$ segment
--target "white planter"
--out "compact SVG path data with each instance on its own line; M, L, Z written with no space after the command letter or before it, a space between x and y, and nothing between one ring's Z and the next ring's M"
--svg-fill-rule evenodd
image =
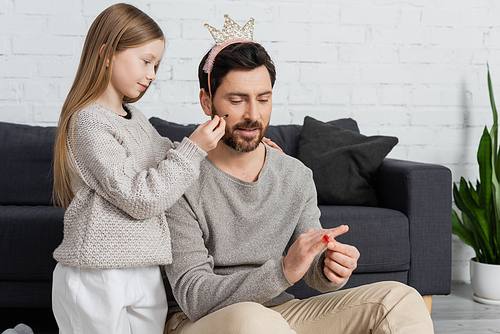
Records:
M500 265L493 265L476 262L476 258L472 258L470 261L470 272L471 282L474 293L473 298L477 301L481 303L487 304L500 305Z

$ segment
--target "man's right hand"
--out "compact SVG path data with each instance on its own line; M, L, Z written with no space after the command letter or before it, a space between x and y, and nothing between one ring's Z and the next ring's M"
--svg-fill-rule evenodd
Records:
M297 239L289 249L287 254L283 260L284 272L290 283L294 284L302 278L306 274L314 259L326 246L325 240L323 242L323 237L326 233L327 230L320 230L314 231L313 229L309 229L306 233L299 235ZM348 231L348 227L343 225L333 229L330 229L328 234L331 242L336 237L345 233Z

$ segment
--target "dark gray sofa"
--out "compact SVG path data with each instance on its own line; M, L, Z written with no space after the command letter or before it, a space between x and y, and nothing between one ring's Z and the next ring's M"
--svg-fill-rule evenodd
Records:
M389 159L385 159L379 168L376 189L380 207L338 206L324 205L320 207L322 213L321 222L326 229L347 223L350 227L350 232L338 238L342 242L355 245L361 253L358 266L346 287L384 280L396 280L413 286L423 295L449 294L451 287L451 171L444 166ZM38 127L0 122L0 230L0 308L50 308L52 271L56 263L51 254L63 239L63 209L51 205L52 178L51 165L55 127ZM301 125L269 126L267 136L277 143L288 154L296 157L301 133ZM150 121L162 135L178 141L192 132L196 126L171 123L152 117ZM299 282L289 290L298 297L303 298L319 293ZM359 132L356 122L349 118L333 122L337 126Z

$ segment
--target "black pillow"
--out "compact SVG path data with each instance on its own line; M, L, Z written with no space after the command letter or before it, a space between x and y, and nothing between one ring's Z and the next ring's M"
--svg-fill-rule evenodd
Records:
M290 125L269 125L268 129L265 136L270 139L278 145L286 154L296 158L298 157L298 150L300 138L302 130L302 125L288 124ZM354 120L349 118L341 119L328 122L329 123L340 127L346 129L348 129L359 132L357 124Z
M298 157L304 164L312 170L318 196L318 204L335 205L346 205L377 206L378 203L375 190L376 176L378 168L384 158L398 142L397 137L379 136L368 137L359 133L337 127L306 116L303 127L299 144Z

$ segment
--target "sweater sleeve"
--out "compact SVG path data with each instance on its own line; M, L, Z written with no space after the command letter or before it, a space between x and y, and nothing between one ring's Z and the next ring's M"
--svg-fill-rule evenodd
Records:
M167 137L163 137L155 130L157 129L152 129L151 134L152 139L155 151L156 159L157 161L161 161L167 159L167 155L172 149L176 149L180 146L182 142L173 142ZM147 120L145 121L149 124ZM185 140L186 138L182 139ZM206 156L206 154L203 155Z
M167 150L166 158L157 165L153 164L147 168L143 168L138 161L139 157L127 151L123 145L127 135L123 135L121 128L102 117L97 117L93 114L81 112L75 119L74 131L68 130L68 148L70 153L70 162L74 164L77 173L82 180L99 195L117 207L136 219L148 219L162 213L179 199L199 173L199 165L206 155L196 144L186 138L174 149ZM143 143L145 151L148 145L155 145L151 143Z
M263 265L223 275L214 273L214 262L204 244L203 233L199 226L196 216L183 195L181 200L172 206L167 213L167 218L171 230L172 242L173 261L171 265L165 266L165 270L176 301L190 320L194 322L206 315L220 309L239 302L252 302L263 303L279 295L291 285L284 274L282 259L268 260Z

